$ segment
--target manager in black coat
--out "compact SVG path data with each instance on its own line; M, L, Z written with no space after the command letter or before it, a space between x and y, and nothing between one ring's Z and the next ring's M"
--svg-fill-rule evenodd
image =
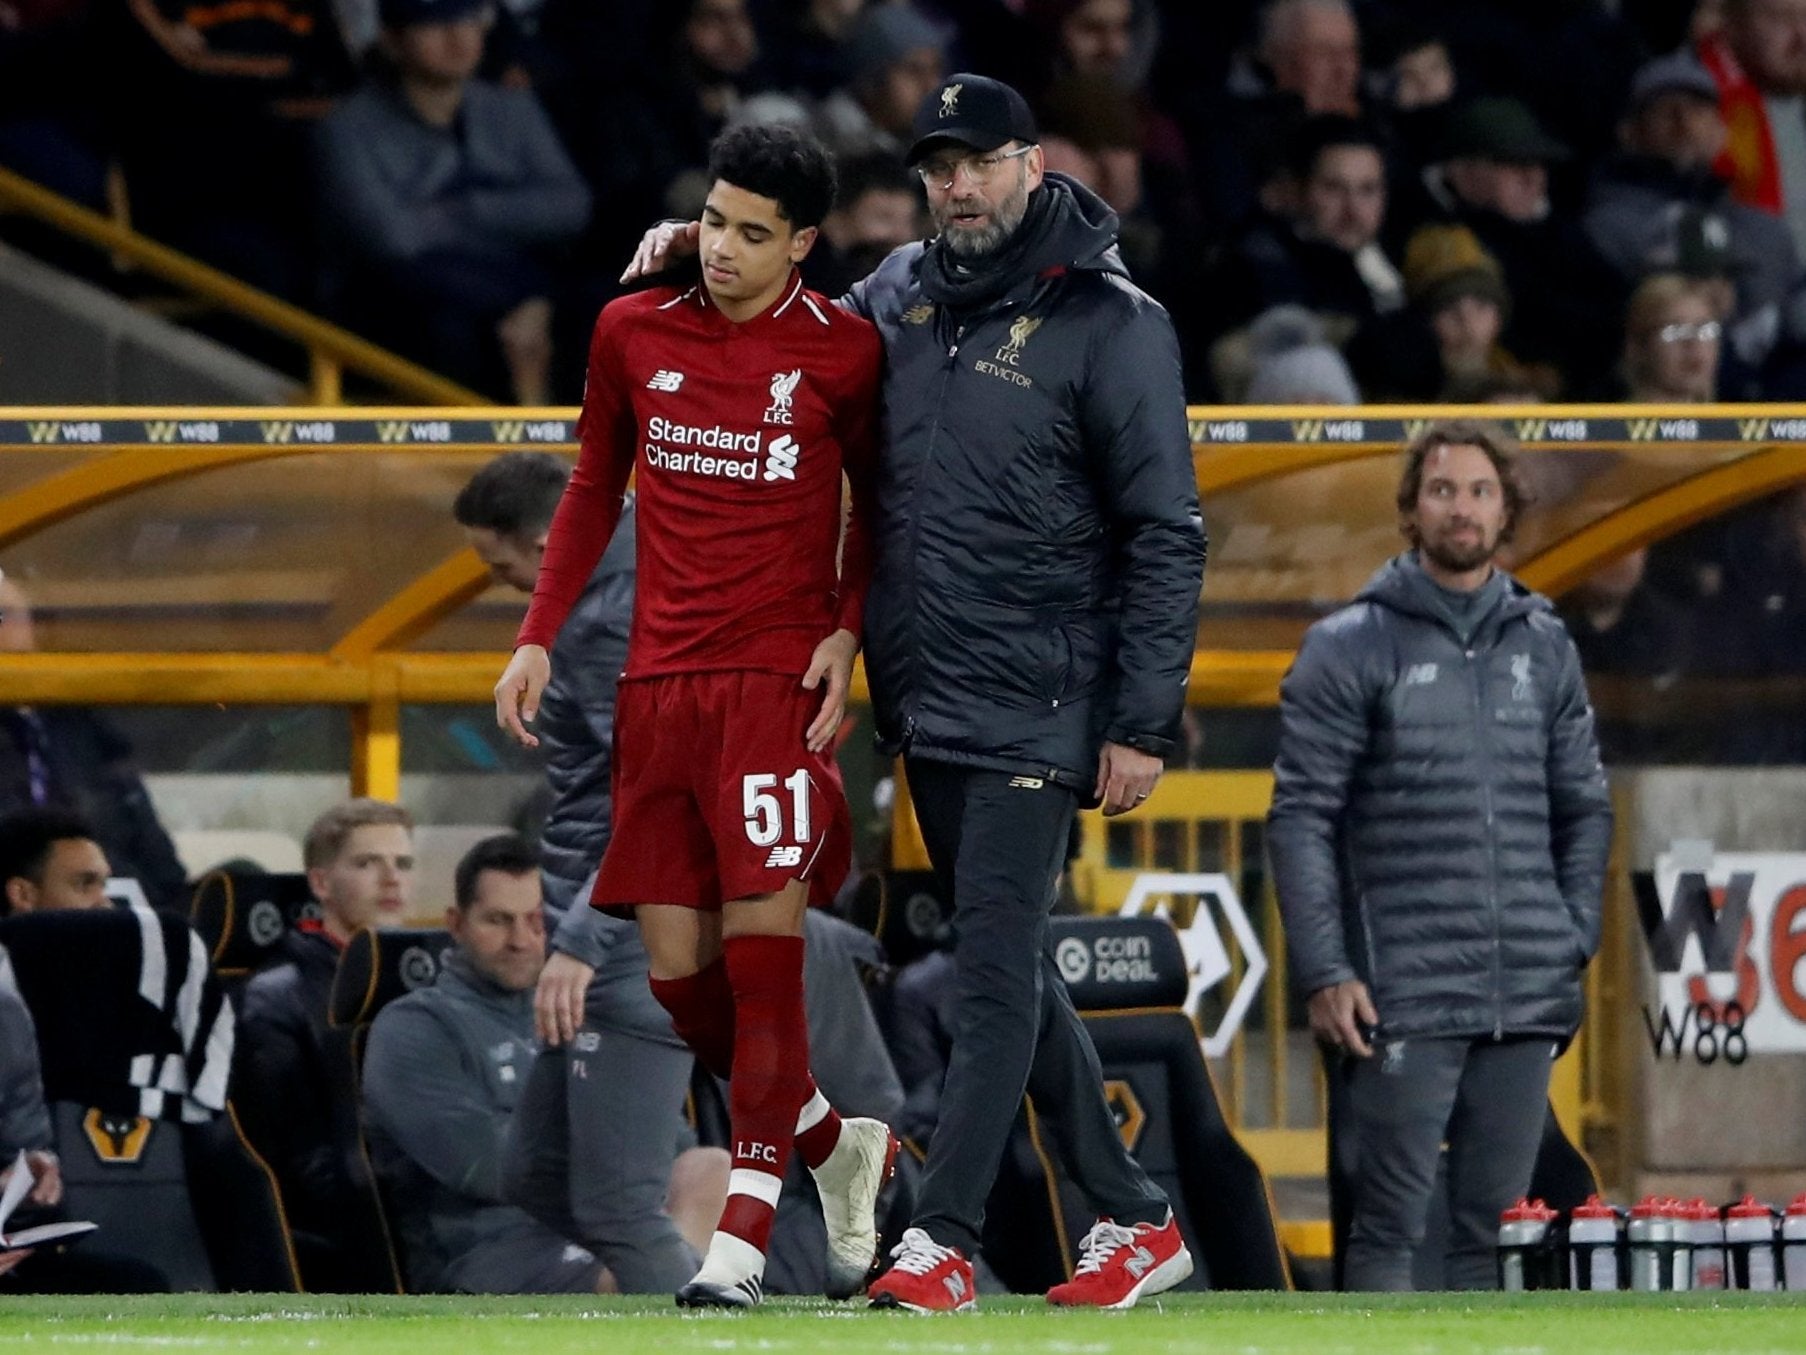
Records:
M1352 604L1312 627L1281 690L1282 733L1267 831L1292 975L1308 1001L1312 1031L1337 1054L1358 1147L1346 1280L1349 1289L1410 1289L1410 1253L1422 1239L1441 1147L1447 1141L1451 1230L1448 1275L1455 1288L1492 1288L1498 1214L1528 1187L1543 1123L1550 1064L1581 1021L1580 972L1597 948L1612 813L1576 649L1550 603L1494 566L1520 505L1506 435L1484 423L1433 424L1410 448L1398 496L1402 528L1414 548L1385 565Z

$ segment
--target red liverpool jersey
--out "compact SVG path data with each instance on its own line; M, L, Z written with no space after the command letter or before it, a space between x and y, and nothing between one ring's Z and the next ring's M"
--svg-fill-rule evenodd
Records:
M614 301L603 310L594 331L581 422L579 460L553 520L531 605L516 643L550 646L614 531L630 472L637 472L637 589L626 677L731 669L803 673L818 643L839 626L857 634L871 567L869 522L882 351L876 328L805 289L796 272L774 305L744 324L730 321L702 287L653 289ZM842 467L852 489L852 512L840 565Z

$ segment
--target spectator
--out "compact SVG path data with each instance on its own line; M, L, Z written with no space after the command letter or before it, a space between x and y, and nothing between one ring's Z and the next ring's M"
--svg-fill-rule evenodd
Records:
M91 66L97 27L90 0L0 0L0 164L92 209L106 210L106 161L111 149L105 109L83 76Z
M154 906L179 909L186 907L186 874L134 764L131 742L104 712L87 706L0 707L0 813L32 805L66 809L86 821L117 874L137 880ZM39 648L30 597L11 579L0 579L0 653L31 653Z
M1410 550L1383 566L1353 604L1311 627L1281 690L1281 735L1267 836L1294 977L1335 1078L1346 1086L1349 1125L1360 1144L1345 1279L1352 1290L1409 1290L1446 1142L1450 1286L1461 1289L1495 1288L1498 1214L1528 1187L1542 1132L1551 1062L1581 1022L1580 971L1599 944L1603 879L1611 834L1611 807L1575 649L1549 604L1494 566L1521 509L1506 435L1488 424L1434 424L1409 447L1396 503Z
M1162 41L1162 16L1155 0L1029 0L1022 10L1048 50L1046 77L1035 99L1044 134L1066 137L1100 160L1098 181L1085 178L1125 219L1126 237L1135 230L1126 217L1140 205L1141 181L1145 179L1151 198L1147 211L1169 231L1196 229L1189 151L1178 122L1158 105L1150 92L1153 64ZM1132 193L1123 180L1132 169L1136 177ZM1125 156L1131 149L1137 157L1131 166Z
M1151 162L1144 148L1143 116L1134 97L1103 76L1074 76L1060 78L1043 93L1041 107L1042 145L1051 170L1069 175L1097 193L1118 214L1121 251L1131 274L1150 288L1166 286L1171 265L1195 251L1169 249L1171 234L1188 219L1182 170Z
M1435 159L1445 141L1447 122L1461 87L1450 46L1439 30L1426 24L1396 24L1387 36L1384 55L1378 64L1378 85L1393 148L1393 174L1406 181L1400 186L1409 189L1409 181Z
M313 293L313 238L308 188L309 142L322 115L354 79L329 0L270 0L255 4L190 5L182 0L126 0L129 23L117 129L130 186L134 225L263 289L309 304Z
M1211 129L1202 146L1200 188L1208 195L1211 213L1219 222L1233 226L1244 222L1259 199L1266 206L1264 186L1274 171L1286 163L1288 151L1305 118L1325 114L1360 118L1360 34L1353 9L1345 0L1272 0L1261 13L1253 57L1232 71L1223 101L1207 122Z
M504 1160L509 1128L536 1052L533 994L546 953L537 856L519 837L505 835L478 842L457 865L455 901L444 917L453 942L434 984L389 1003L370 1028L363 1089L373 1159L399 1223L410 1290L480 1293L613 1293L616 1279L570 1229L556 1231L503 1197ZM728 1161L720 1149L691 1149L671 1173L669 1212L684 1223L692 1248L704 1247L725 1196ZM676 1136L682 1123L676 1113L652 1114L641 1128L647 1134ZM573 1159L568 1170L579 1175L594 1165ZM628 1098L633 1089L619 1085L614 1094Z
M1735 281L1735 315L1741 320L1775 308L1799 278L1799 264L1790 233L1778 217L1739 202L1713 168L1726 144L1727 134L1712 77L1691 53L1676 53L1646 64L1635 77L1628 110L1619 127L1620 153L1605 160L1594 173L1583 222L1590 239L1627 285L1633 285L1653 268L1680 267L1689 242L1720 236L1725 263Z
M1795 256L1806 259L1806 0L1725 0L1722 32L1702 38L1698 52L1716 85L1728 138L1716 166L1738 201L1782 217L1792 236Z
M1651 403L1703 403L1716 401L1723 328L1707 288L1699 282L1673 274L1659 274L1646 279L1633 294L1626 314L1623 361L1626 400Z
M771 53L771 84L776 88L796 91L807 98L819 100L832 94L845 80L845 44L855 23L867 7L867 0L781 0L767 7L765 48Z
M1387 205L1386 163L1376 134L1355 121L1333 115L1312 119L1302 128L1292 165L1299 185L1299 213L1288 221L1269 218L1248 232L1225 267L1225 286L1248 295L1248 314L1286 303L1298 304L1327 318L1333 339L1344 340L1361 324L1405 305L1404 279L1380 243Z
M381 69L326 120L320 134L320 180L331 232L345 265L344 300L355 323L443 374L523 403L542 404L550 399L555 250L578 236L589 213L589 195L532 93L475 81L490 13L487 0L382 0Z
M105 854L84 818L54 807L17 810L0 820L0 915L67 910L101 909L110 906L105 887L111 871Z
M1262 13L1257 52L1276 92L1297 98L1307 115L1332 114L1355 117L1363 112L1360 94L1361 64L1361 36L1353 9L1343 0L1273 0Z
M939 85L944 68L945 37L940 30L906 3L873 5L864 10L850 28L845 46L845 84L821 104L813 128L826 146L842 159L881 152L898 159L909 142L913 116L921 101Z
M1483 375L1500 376L1551 393L1559 378L1552 371L1527 368L1501 342L1513 303L1498 263L1465 226L1434 225L1421 228L1406 250L1403 269L1410 308L1369 323L1350 344L1347 352L1361 385L1371 399L1438 400L1452 384L1469 382Z
M1639 547L1596 570L1562 598L1560 609L1588 678L1630 678L1662 692L1693 670L1693 627L1688 613L1658 592L1647 580L1648 550ZM1598 737L1606 764L1659 762L1678 749L1676 738L1659 724L1642 717L1644 702L1621 699L1601 709Z
M1357 404L1361 396L1342 354L1328 341L1317 318L1296 306L1276 307L1256 319L1250 329L1253 370L1242 400L1250 404Z
M341 950L359 928L399 924L410 911L413 883L412 817L401 806L371 799L352 799L324 812L309 828L302 848L308 883L321 912L285 937L279 961L253 977L243 990L234 1083L246 1134L272 1167L284 1200L307 1290L332 1293L354 1283L338 1266L338 1240L349 1223L345 1204L354 1189L347 1164L337 1155L332 1127L333 1094L325 1045L329 997Z
M1621 283L1598 255L1577 222L1551 209L1548 166L1568 159L1569 149L1548 135L1526 105L1512 98L1477 99L1452 114L1440 161L1425 172L1424 184L1443 219L1467 226L1499 263L1514 305L1505 340L1523 359L1552 363L1574 387L1598 381L1609 364L1622 297Z
M918 183L891 154L876 154L842 162L839 168L836 206L823 221L819 241L801 266L806 285L824 295L839 296L866 275L894 249L924 236L926 226Z
M574 71L561 95L559 124L598 201L609 206L596 220L596 245L610 255L627 252L645 218L698 212L707 188L708 145L760 86L761 47L745 0L684 0L650 5L642 36L637 26L615 31L615 5L597 6L590 0L573 0L566 8L584 12L574 35L588 63L620 61L612 47L624 41L636 43L642 55L613 81L598 81L586 70Z

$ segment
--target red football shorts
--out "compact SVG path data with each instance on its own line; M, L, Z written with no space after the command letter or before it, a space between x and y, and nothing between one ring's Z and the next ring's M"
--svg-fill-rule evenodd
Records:
M777 892L794 878L810 881L812 903L827 903L851 869L850 821L842 782L832 749L809 753L803 735L820 708L822 689L804 690L797 675L728 670L623 681L618 685L613 773L613 831L592 896L594 906L615 909L641 904L672 904L713 910L730 901Z

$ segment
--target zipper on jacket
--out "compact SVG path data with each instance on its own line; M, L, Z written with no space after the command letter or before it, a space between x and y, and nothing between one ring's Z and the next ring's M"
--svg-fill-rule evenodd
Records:
M939 438L946 398L954 371L958 350L967 325L962 323L956 327L943 369L929 438L917 470L911 498L910 539L910 663L912 678L907 708L904 712L904 746L913 741L916 725L914 712L920 678L919 597L921 582L919 571L923 492Z
M1476 666L1476 648L1466 648L1465 653L1476 722L1476 746L1484 763L1480 780L1485 816L1487 855L1487 880L1488 902L1493 924L1494 944L1492 955L1493 987L1495 1021L1493 1035L1495 1042L1503 1037L1502 921L1499 904L1497 830L1492 778L1492 769L1484 710L1484 697L1480 672Z

